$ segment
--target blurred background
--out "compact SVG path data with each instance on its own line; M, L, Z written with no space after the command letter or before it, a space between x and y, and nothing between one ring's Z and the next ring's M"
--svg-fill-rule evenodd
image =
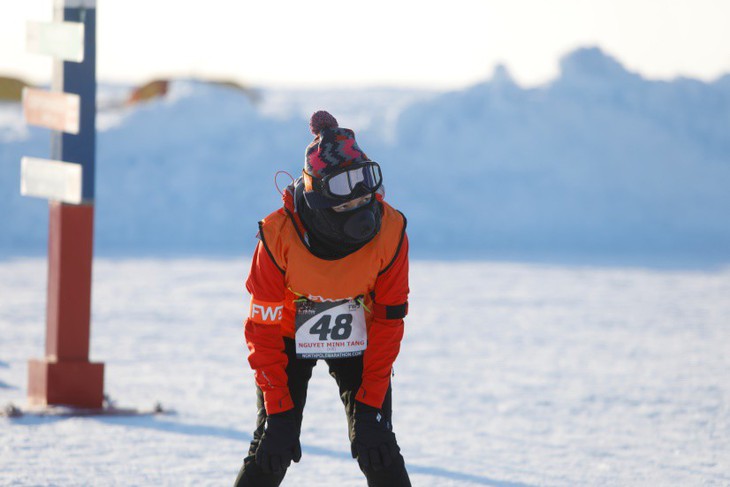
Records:
M413 256L425 258L465 258L672 265L704 265L730 262L730 86L730 4L715 0L633 1L455 1L430 5L415 1L325 2L239 2L216 0L199 3L98 0L98 74L96 248L98 254L248 254L255 244L256 222L280 204L273 177L280 170L299 175L305 146L312 140L307 121L313 110L326 109L356 133L360 146L383 167L387 199L408 216ZM52 20L52 0L5 3L0 24L0 255L44 254L47 236L47 201L19 196L21 156L50 157L50 131L25 125L19 101L22 86L50 86L52 60L25 51L25 22Z
M249 306L243 287L260 219L280 206L276 171L301 174L311 112L324 108L356 133L359 146L383 168L387 199L407 215L412 259L407 329L393 380L397 430L415 486L730 485L730 265L730 2L723 0L635 0L267 1L98 0L98 93L92 360L105 362L105 392L122 406L144 407L158 402L178 412L172 416L59 420L51 418L0 420L0 485L179 485L231 485L247 448L256 411L241 325ZM25 22L52 20L53 0L0 1L0 403L25 401L29 359L43 353L49 203L19 195L22 156L49 158L51 131L26 125L19 100L22 86L50 87L52 60L25 51ZM362 479L346 442L347 425L326 367L315 367L303 430L304 460L286 476L291 485L362 486Z

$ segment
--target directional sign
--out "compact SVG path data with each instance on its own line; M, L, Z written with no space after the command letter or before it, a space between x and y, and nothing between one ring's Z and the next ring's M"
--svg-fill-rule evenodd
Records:
M73 134L79 134L80 96L75 94L50 92L36 89L24 88L23 93L23 106L25 118L27 123Z
M55 0L55 9L60 7L65 8L96 8L96 0Z
M21 195L39 197L67 203L79 204L82 200L82 168L81 164L27 157L23 157L21 161Z
M62 60L77 62L82 62L84 58L84 24L79 22L38 22L28 21L26 35L26 46L28 51L36 53L49 55Z

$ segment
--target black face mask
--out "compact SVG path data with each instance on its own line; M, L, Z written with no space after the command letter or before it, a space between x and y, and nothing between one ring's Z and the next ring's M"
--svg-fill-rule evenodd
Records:
M376 235L380 228L381 218L380 207L375 198L366 204L351 211L337 212L330 208L312 211L313 217L312 222L314 229L320 235L337 242L348 244L359 244L368 242Z
M310 247L318 253L333 257L341 257L357 250L366 244L376 236L380 229L382 217L380 203L373 197L370 202L358 208L349 211L337 212L330 208L315 210L308 207L303 197L298 199L298 210L302 221L310 235Z

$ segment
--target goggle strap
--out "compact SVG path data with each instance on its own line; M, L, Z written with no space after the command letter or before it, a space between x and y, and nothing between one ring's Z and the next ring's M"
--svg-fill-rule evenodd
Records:
M309 192L313 191L313 178L310 174L303 170L303 178L305 187L305 191Z

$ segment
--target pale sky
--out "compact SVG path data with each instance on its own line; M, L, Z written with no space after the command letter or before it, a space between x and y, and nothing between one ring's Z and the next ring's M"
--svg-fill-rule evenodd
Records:
M208 76L231 79L254 86L293 87L401 86L446 89L466 87L489 78L496 63L504 63L518 83L526 87L544 83L557 76L559 57L579 46L599 46L631 70L656 80L687 76L710 81L730 71L730 0L451 0L447 2L404 0L339 1L335 0L203 0L98 0L97 71L100 81L142 82L158 76ZM0 0L0 75L15 75L37 83L50 82L53 62L47 57L25 52L25 21L51 21L54 0Z

